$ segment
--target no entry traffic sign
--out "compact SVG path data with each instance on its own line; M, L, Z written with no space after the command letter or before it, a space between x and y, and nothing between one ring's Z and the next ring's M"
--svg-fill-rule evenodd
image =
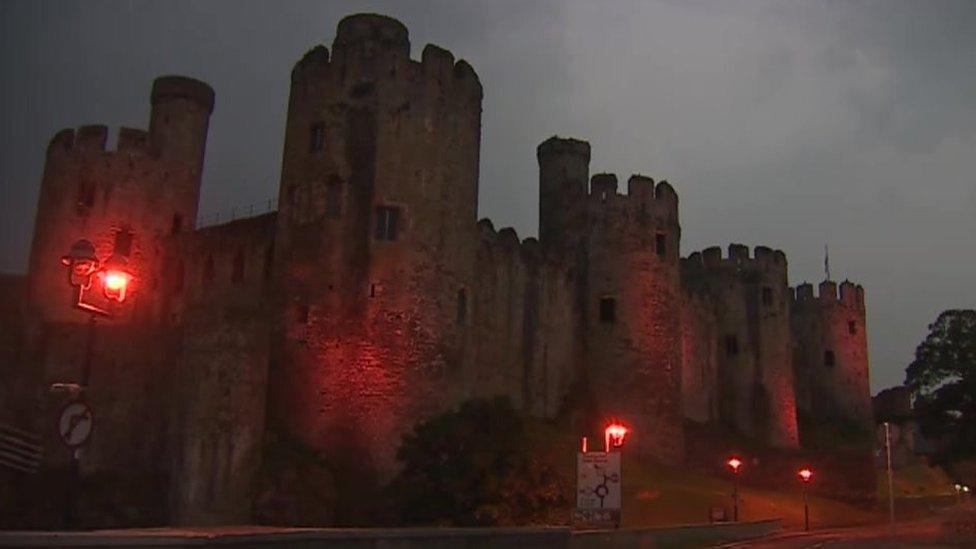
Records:
M68 403L61 411L58 422L58 432L63 443L70 448L76 448L85 444L89 439L93 431L94 415L89 405L81 400Z

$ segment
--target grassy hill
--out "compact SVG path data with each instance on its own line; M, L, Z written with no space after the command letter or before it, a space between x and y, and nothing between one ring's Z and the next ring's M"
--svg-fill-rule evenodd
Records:
M704 474L693 470L667 466L638 458L624 447L622 467L623 487L623 527L645 527L708 522L709 508L722 505L727 508L727 516L732 517L732 486L729 479ZM803 527L803 506L799 485L793 484L779 491L740 486L740 520L757 520L771 518L782 518L786 528ZM575 505L575 496L571 488L575 486L575 458L578 441L562 432L540 423L533 427L530 438L544 459L560 464L560 473L570 490L568 499L570 506ZM868 510L845 503L812 495L809 499L811 524L818 527L862 524L882 519L876 510ZM565 510L565 517L571 513L571 508Z

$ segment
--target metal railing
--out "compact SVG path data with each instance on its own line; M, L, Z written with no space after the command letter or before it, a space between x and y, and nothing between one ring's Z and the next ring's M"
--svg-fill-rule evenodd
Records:
M218 225L241 219L245 219L272 212L277 210L277 198L273 197L265 200L241 206L234 206L230 210L216 211L198 215L196 226L197 229L210 226Z

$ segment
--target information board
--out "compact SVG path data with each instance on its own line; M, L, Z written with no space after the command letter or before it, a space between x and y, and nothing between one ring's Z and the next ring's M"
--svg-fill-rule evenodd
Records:
M619 526L621 505L621 464L619 452L587 452L577 454L577 502L574 522L580 525L611 527Z

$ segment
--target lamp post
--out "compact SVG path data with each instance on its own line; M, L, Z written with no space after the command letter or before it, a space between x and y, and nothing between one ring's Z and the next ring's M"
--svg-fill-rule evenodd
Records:
M614 422L609 424L605 429L605 451L610 452L611 448L621 448L624 443L626 435L629 433L629 429L625 426L619 423Z
M895 509L893 489L893 475L891 459L890 423L886 421L884 425L886 457L886 467L888 491L889 525L894 529L895 517Z
M111 317L111 311L87 301L84 294L91 289L95 279L100 280L105 298L120 303L125 301L129 283L134 279L126 267L127 260L123 256L113 255L102 264L97 257L93 244L85 239L74 242L67 255L62 257L61 262L68 270L68 283L76 289L72 307L89 314L84 357L78 386L79 400L83 400L85 392L89 385L92 367L96 319L100 317ZM69 471L69 491L64 511L65 525L72 526L75 520L80 492L80 445L71 448L71 459Z
M805 531L809 531L809 511L807 491L807 486L813 477L813 471L809 468L804 467L797 472L801 482L804 511L804 527Z
M737 457L733 456L726 461L726 464L732 472L733 484L733 491L732 495L734 507L733 521L738 522L739 518L739 472L743 462Z
M612 449L620 452L624 444L626 437L629 433L629 429L624 425L617 421L613 421L606 426L604 431L605 439L605 452L609 455ZM622 506L623 502L622 491L622 455L619 462L620 469L618 472L618 478L620 482L620 500L618 513L614 522L614 529L619 528L622 518Z

